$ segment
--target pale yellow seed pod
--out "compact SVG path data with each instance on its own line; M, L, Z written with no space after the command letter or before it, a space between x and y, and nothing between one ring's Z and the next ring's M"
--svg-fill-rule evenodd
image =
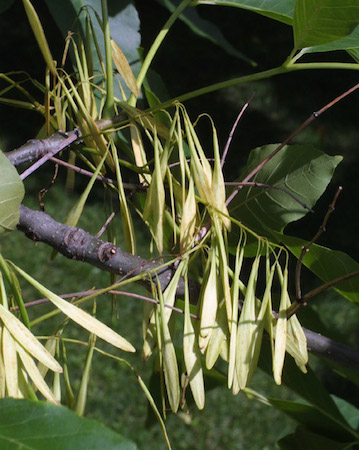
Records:
M198 345L198 341L192 322L190 315L190 309L188 288L188 284L186 282L185 295L185 311L184 324L183 347L184 360L187 373L192 394L198 409L203 409L205 402L205 394L201 355Z
M200 331L199 338L199 346L202 353L204 353L206 349L215 324L218 305L218 265L215 248L212 247L209 251L209 272L208 277L205 283L202 296L201 307Z
M224 358L228 362L228 347L226 350L223 346L228 346L228 344L226 341L229 335L227 318L225 305L223 300L219 308L218 307L217 315L213 330L210 337L206 352L206 366L209 371L212 368L221 354Z
M286 344L287 340L287 320L286 311L290 304L289 298L287 290L288 274L287 268L285 268L283 276L281 276L281 270L279 266L277 266L281 285L281 298L278 317L277 322L275 329L275 344L274 348L273 371L274 379L277 385L281 385L281 377L284 364Z
M256 320L255 303L256 303L255 292L256 283L258 272L260 256L257 256L254 261L252 266L251 273L249 278L243 305L238 325L236 349L236 367L239 387L242 391L247 385L248 377L250 371L253 355L255 351L258 329L258 324Z

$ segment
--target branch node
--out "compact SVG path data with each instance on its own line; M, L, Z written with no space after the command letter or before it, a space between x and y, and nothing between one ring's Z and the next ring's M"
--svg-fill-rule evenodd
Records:
M115 255L117 251L115 245L112 244L108 242L104 242L106 243L101 244L98 250L98 257L101 262L104 262L109 260Z

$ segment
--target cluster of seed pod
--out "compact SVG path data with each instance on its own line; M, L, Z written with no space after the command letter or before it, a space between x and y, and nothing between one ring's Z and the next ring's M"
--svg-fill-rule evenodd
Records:
M236 394L248 386L257 366L264 331L268 334L271 343L273 363L273 375L276 383L280 384L286 351L292 355L300 369L305 372L308 358L305 334L296 316L287 319L286 311L290 305L288 290L288 278L287 261L282 271L279 255L282 249L277 253L260 237L252 233L258 240L258 251L253 260L247 284L240 280L246 245L246 234L252 232L231 218L227 209L225 187L215 129L212 122L214 163L212 169L185 109L179 104L171 128L171 146L178 146L181 182L172 179L173 191L181 219L179 225L179 247L182 256L170 284L163 293L159 287L153 290L159 305L146 310L143 322L144 338L143 357L148 359L157 344L171 411L177 411L183 396L181 392L187 380L197 407L203 409L205 400L203 365L210 370L220 357L228 363L228 387ZM172 310L165 308L165 304L173 306L175 301L176 288L181 276L185 282L183 346L184 377L181 388L177 359L171 331ZM197 311L200 320L191 319L187 278L191 261L201 253L204 268ZM230 268L227 236L232 227L238 227L241 235L235 254L234 271ZM278 314L272 312L272 289L275 276L279 283L281 294ZM170 151L161 151L155 163L161 169L157 173L163 184L166 173L164 158L168 158ZM265 289L261 299L256 296L257 274L264 272ZM207 223L206 236L198 236L198 228ZM185 155L183 137L185 136L190 157L190 165ZM151 184L149 195L154 199L155 184ZM260 271L261 260L265 261L265 270ZM153 235L162 236L157 229L153 229ZM164 208L164 195L162 195L162 208ZM241 294L243 302L238 302ZM162 183L160 191L164 190Z

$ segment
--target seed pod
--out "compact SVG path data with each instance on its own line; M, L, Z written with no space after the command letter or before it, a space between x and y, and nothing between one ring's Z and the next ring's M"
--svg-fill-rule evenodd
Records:
M255 353L256 349L258 329L258 324L256 320L255 305L256 301L255 292L256 283L260 259L260 255L257 255L253 262L242 309L238 325L236 349L236 367L239 387L241 390L245 388L247 384L248 376L250 372L253 357Z
M286 311L290 304L289 298L287 290L288 274L288 270L286 266L285 270L283 275L279 265L277 265L278 274L281 286L281 297L278 317L275 329L275 341L273 365L273 373L276 384L281 385L281 378L284 362L287 337L287 322Z
M206 268L207 278L204 283L202 292L200 328L199 341L199 346L202 353L204 353L206 349L215 324L216 317L218 306L218 266L216 246L212 246L209 251L209 260Z
M212 122L213 139L214 157L214 167L212 181L212 188L213 192L214 204L215 208L222 214L218 214L220 220L229 231L231 228L231 222L228 216L229 215L228 210L226 204L226 196L224 180L221 164L218 141L217 134L216 130Z
M294 358L297 365L305 374L307 372L306 365L308 363L308 359L307 340L302 327L296 315L294 315L288 320L287 343L286 350Z
M160 320L158 324L161 328L161 338L160 342L163 361L163 365L166 387L171 410L175 413L177 412L180 400L180 394L179 377L177 360L175 350L172 339L165 316L163 296L159 285L158 294L160 305Z
M190 180L188 192L186 200L183 206L182 219L180 229L180 245L181 253L183 253L190 249L193 239L195 233L196 217L196 204L193 179L191 178Z
M190 310L188 286L187 280L185 276L185 309L184 326L183 345L184 359L189 382L193 397L198 408L203 410L205 401L205 395L201 355L198 345L198 341L195 332L190 315Z
M213 216L212 219L215 231L215 236L214 238L217 244L219 251L219 272L221 276L221 280L223 296L225 300L226 310L227 314L227 318L229 330L231 329L232 309L232 305L230 287L229 283L228 262L227 251L228 245L226 245L223 235L222 227L220 225L219 220L217 216Z
M165 192L162 173L161 169L160 152L159 148L160 144L155 133L154 146L154 155L155 165L151 182L150 187L148 190L143 213L143 220L146 221L151 217L152 226L151 227L156 243L159 252L162 253L163 249L163 239L164 225L163 225L165 206Z
M5 376L7 395L10 397L17 398L19 397L18 386L18 367L17 354L15 345L15 341L7 328L3 326L2 335L2 353L5 371Z
M232 386L235 373L235 364L236 350L237 334L238 312L239 288L239 284L238 282L243 261L244 251L244 246L239 242L236 250L235 273L234 271L233 281L231 289L232 303L232 310L231 331L230 338L229 355L228 378L228 388L230 389Z
M22 346L16 343L16 350L19 355L25 369L34 384L38 389L44 396L45 398L51 402L59 405L59 403L53 394L43 378L40 373L34 361L26 350L24 350Z
M223 345L226 344L227 346L226 340L229 335L228 324L225 306L224 301L222 301L220 307L218 308L216 320L213 326L213 330L210 337L206 352L206 366L209 371L213 367L222 351L223 351ZM228 361L228 353L227 356L223 355Z
M67 316L84 328L109 343L125 351L135 352L135 348L125 339L110 328L83 310L61 298L45 287L17 266L13 264L14 268L31 284L40 292L45 296L59 309ZM0 311L3 319L8 316L4 312L4 308L0 306ZM12 330L12 334L17 338L14 330ZM58 366L60 371L62 370L60 366ZM21 342L21 337L19 341Z

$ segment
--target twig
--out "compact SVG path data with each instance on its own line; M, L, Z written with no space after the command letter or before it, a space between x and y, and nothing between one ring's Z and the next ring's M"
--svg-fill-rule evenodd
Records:
M331 287L340 283L359 276L359 271L355 271L341 276L322 285L310 291L302 297L302 301L305 302L314 296L317 295L322 292Z
M359 276L359 271L356 271L343 275L320 286L310 291L301 298L301 301L296 300L286 311L287 318L289 318L296 313L305 306L307 305L307 301L311 298L321 293L329 288L334 286L342 282L355 278Z
M51 157L50 160L53 162L63 166L80 174L89 177L93 177L93 172L87 170L71 164L55 157ZM125 189L136 191L147 189L143 185L123 182L122 184ZM111 185L117 186L117 182L110 178L103 176L99 175L95 178L98 180Z
M70 135L56 146L53 149L43 156L31 166L23 172L19 177L23 180L26 178L40 167L47 161L56 154L77 140L80 135L79 133L73 133Z
M301 132L308 126L317 118L327 110L359 88L359 83L350 89L345 92L317 111L312 113L310 117L302 123L303 124L286 139L267 157L254 169L246 176L242 182L245 183L247 182L260 170L281 150L297 136ZM238 188L234 190L226 200L226 206L230 203L237 194L242 187L243 186L238 186Z
M113 219L115 215L118 211L119 208L116 209L116 210L112 212L105 222L104 224L99 231L95 236L96 238L100 238L100 237L104 232L109 224Z
M221 161L221 168L223 169L228 151L235 131L237 127L239 121L243 115L245 111L254 97L256 93L257 92L253 92L253 93L244 105L241 110L237 117L231 130L225 147L223 153Z
M45 209L44 203L43 200L45 196L53 185L56 179L57 178L59 165L57 164L56 163L54 174L51 181L47 187L40 190L39 195L39 202L41 210L42 211L46 210Z
M300 281L301 277L301 270L305 254L309 251L310 247L316 242L317 242L320 237L326 230L326 226L328 221L331 214L335 209L335 205L337 201L338 197L342 190L342 186L339 186L330 205L329 206L326 214L321 225L318 230L316 234L308 244L302 247L300 256L299 257L296 266L295 280L296 284L296 299L298 303L302 303L301 289L301 285Z
M113 290L109 290L106 294L111 294L129 297L139 299L151 303L156 304L160 304L157 300L149 297L134 293L123 291ZM78 292L58 295L63 299L70 298L82 297L96 293L102 291L102 289L93 289L91 290ZM51 302L48 298L42 298L23 304L27 308ZM164 307L168 308L180 314L184 314L184 310L174 306L168 304L164 304ZM190 313L190 316L198 321L200 319L197 315ZM10 308L11 311L18 310L18 306Z

